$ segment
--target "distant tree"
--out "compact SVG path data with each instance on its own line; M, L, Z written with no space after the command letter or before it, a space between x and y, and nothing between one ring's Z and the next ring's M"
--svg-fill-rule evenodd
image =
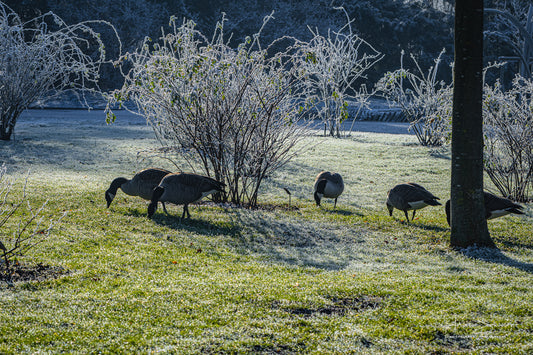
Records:
M385 54L384 59L375 65L368 74L369 79L377 82L384 72L391 71L398 67L398 60L402 50L414 56L421 68L427 68L433 65L435 59L444 47L446 51L442 56L443 62L451 62L453 50L453 15L445 1L439 9L428 5L423 1L359 0L357 1L345 1L343 5L354 22L354 31L368 42L373 44L378 51ZM441 68L438 79L449 78L451 74L450 68ZM410 63L405 63L405 68L415 71L418 69Z
M27 21L43 14L48 11L48 7L47 0L4 0L3 2L9 7L16 13L18 14L23 22Z
M46 13L27 22L23 22L17 14L0 1L0 140L10 140L12 134L19 116L32 103L37 99L51 96L70 89L97 89L98 85L100 65L105 61L105 53L104 44L97 33L90 27L90 23L85 22L68 26L60 17L52 13ZM95 59L87 53L91 45L96 45L98 55Z
M168 19L170 15L165 6L149 0L79 0L75 1L69 0L47 0L48 8L69 23L77 23L94 19L103 20L112 24L120 37L123 46L125 51L134 50L143 42L145 36L154 37L160 36L162 26L168 26ZM108 41L113 41L115 36L114 29L101 25L98 29L104 39ZM108 53L114 48L107 48Z
M485 32L487 38L511 49L513 56L506 56L505 53L499 53L499 57L503 60L518 63L518 73L525 78L531 78L533 65L533 4L527 4L522 1L512 0L504 9L490 8L486 8L484 12L493 15L494 20L489 22L491 25Z
M496 247L489 234L485 217L483 189L483 119L482 115L483 59L483 0L464 0L455 2L455 58L453 104L452 133L451 188L451 236L450 243L452 247L463 248L475 245L481 246Z

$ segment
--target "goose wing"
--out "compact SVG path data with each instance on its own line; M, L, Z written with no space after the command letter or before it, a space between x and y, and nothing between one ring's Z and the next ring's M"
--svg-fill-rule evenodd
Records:
M484 200L486 215L487 219L497 217L508 213L523 214L522 210L523 206L516 203L506 198L499 197L495 195L488 192L484 192Z
M152 182L157 184L158 186L159 182L163 179L163 177L171 173L170 171L164 169L154 168L149 168L151 169L146 169L139 172L134 178L136 178L141 182L146 183L150 183Z
M167 175L172 172L162 169L150 168L152 169L146 169L141 171L132 178L129 183L130 187L127 187L136 193L137 195L144 199L149 200L151 199L153 189L160 184L161 180Z
M398 209L404 210L413 209L418 209L423 207L427 205L440 205L440 203L435 200L435 196L425 189L414 186L410 184L399 184L394 187L389 193L389 197L388 199L391 205Z
M407 183L407 184L420 189L428 193L433 199L439 200L441 199L435 196L424 187L416 183L410 182Z

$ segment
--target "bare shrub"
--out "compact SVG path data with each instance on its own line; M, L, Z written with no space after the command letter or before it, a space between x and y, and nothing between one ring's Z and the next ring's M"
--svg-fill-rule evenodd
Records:
M105 23L101 21L85 22L68 26L61 18L50 12L24 23L17 14L0 1L0 140L10 140L19 115L33 102L37 99L59 94L63 91L73 89L97 89L100 65L105 61L105 54L104 45L99 35L90 27L91 23ZM98 54L96 58L91 57L89 48L94 46L98 48Z
M531 199L531 193L533 186L533 80L524 78L518 75L513 81L512 88L505 92L498 81L493 87L485 85L484 112L484 167L490 178L502 195L517 201L525 202Z
M32 248L46 240L57 223L59 223L66 214L66 211L59 219L45 221L42 213L46 205L46 202L37 208L33 207L28 200L26 195L27 177L24 185L21 198L12 198L12 182L6 178L6 168L3 164L0 168L0 230L2 230L0 237L0 280L10 280L11 271L15 259L25 255Z
M354 100L359 103L359 109L356 113L356 117L367 104L370 96L365 85L356 88L356 82L364 77L365 72L382 59L383 55L352 31L352 22L343 8L338 8L346 13L347 23L337 32L329 30L326 37L322 35L316 30L309 28L313 37L309 42L299 42L301 65L308 76L306 82L312 94L307 98L318 107L318 114L324 125L324 132L329 131L329 135L340 137L341 123L348 118L348 99Z
M442 61L443 49L435 61L435 65L428 70L427 74L421 69L415 58L410 55L418 70L417 74L403 68L403 51L402 55L402 67L394 72L387 72L377 85L377 89L390 101L399 105L410 123L409 129L414 131L421 145L426 146L440 146L448 142L451 129L452 104L453 86L437 79L438 68Z
M127 56L132 68L125 76L125 83L121 90L116 90L110 100L109 106L128 100L134 101L137 110L146 117L162 146L162 151L175 154L184 159L193 171L200 169L207 175L228 185L228 195L220 197L238 204L247 203L256 206L260 184L264 179L296 154L295 147L306 132L306 127L300 123L307 112L296 95L306 93L302 81L303 72L293 59L292 49L271 54L259 43L260 31L254 37L249 37L235 49L228 45L224 36L224 18L217 26L213 37L209 39L195 29L193 21L184 21L180 27L172 17L171 21L172 31L163 35L160 42L153 44L148 38L141 49ZM114 121L114 114L109 110L108 118Z

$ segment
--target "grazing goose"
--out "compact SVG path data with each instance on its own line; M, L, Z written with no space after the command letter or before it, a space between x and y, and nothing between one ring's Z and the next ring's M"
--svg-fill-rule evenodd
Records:
M225 184L208 177L192 173L176 173L165 176L158 185L154 188L150 203L148 207L148 217L151 218L156 210L158 201L184 205L183 210L182 219L187 215L190 219L190 214L188 210L188 204L193 203L212 193L219 192L225 192L224 188Z
M412 220L414 218L416 211L429 205L436 206L442 204L436 200L440 199L435 196L423 187L415 183L398 184L389 191L386 204L389 211L389 215L392 216L393 210L395 208L404 211L408 223L409 221L407 210L413 210Z
M515 203L508 199L497 196L488 192L484 192L485 217L487 220L507 215L508 214L525 214L522 212L523 206ZM445 205L446 216L448 224L450 225L450 200L448 200Z
M108 209L117 192L119 187L125 194L133 196L138 196L146 200L151 200L152 192L155 187L160 183L164 176L172 172L163 169L155 168L151 168L140 171L131 180L121 177L119 177L113 180L109 188L105 193L105 199L106 199ZM166 213L166 208L163 203L163 208Z
M336 173L332 173L327 171L323 171L318 174L315 180L314 187L314 197L317 206L320 206L320 202L323 197L335 199L334 204L334 208L336 207L337 199L342 193L344 189L344 185L343 180L340 174Z

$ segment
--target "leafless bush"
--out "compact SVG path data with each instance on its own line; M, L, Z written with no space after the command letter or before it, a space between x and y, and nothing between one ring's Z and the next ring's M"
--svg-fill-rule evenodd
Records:
M0 229L2 232L0 235L0 275L2 280L10 280L10 273L14 258L26 255L27 251L46 240L57 223L59 223L66 213L57 220L45 222L42 213L46 205L46 202L38 208L32 207L27 198L26 191L27 179L25 181L21 197L12 199L12 183L6 178L6 168L4 164L0 169Z
M444 51L442 51L435 61L435 65L429 69L426 75L412 55L411 57L418 70L418 75L403 68L403 58L401 68L393 72L387 72L377 85L377 89L389 100L399 105L410 123L409 129L414 131L420 143L424 146L441 146L449 139L452 111L452 85L437 80L437 73Z
M61 18L50 12L24 23L19 16L2 2L0 2L0 140L10 140L19 115L36 99L54 95L69 89L82 89L97 88L100 66L105 60L105 54L104 45L99 36L90 26L92 22L87 22L71 25L67 25ZM90 57L88 49L93 46L97 46L99 54L97 58Z
M148 38L142 48L136 52L126 55L133 68L125 75L125 83L122 89L115 91L109 105L131 99L136 105L137 110L147 117L165 151L176 154L183 158L194 172L199 166L205 174L227 184L228 195L221 198L238 204L247 203L256 205L260 185L263 179L285 163L296 154L295 147L306 131L305 126L300 123L306 112L296 94L306 94L301 78L304 73L293 59L291 50L270 54L267 49L262 49L259 40L261 31L234 49L228 45L224 36L224 19L219 23L212 38L208 39L196 29L193 21L186 21L180 26L171 18L172 31L163 36L160 43L152 44ZM114 115L109 110L108 117L113 121Z
M355 87L356 81L364 77L366 71L383 58L382 54L376 50L367 42L352 32L351 21L343 7L338 9L345 11L347 22L338 32L328 31L327 38L310 28L313 38L308 42L299 42L301 65L308 76L306 83L313 94L307 98L317 105L319 116L324 124L324 132L329 131L329 135L340 137L340 131L341 123L348 118L348 98L357 101L360 107L357 114L366 106L370 95L365 86Z
M531 199L530 195L533 185L533 80L524 78L518 75L513 81L512 89L504 91L498 81L493 87L485 85L484 112L484 133L485 139L484 166L486 171L494 184L503 195L517 201L527 201Z

